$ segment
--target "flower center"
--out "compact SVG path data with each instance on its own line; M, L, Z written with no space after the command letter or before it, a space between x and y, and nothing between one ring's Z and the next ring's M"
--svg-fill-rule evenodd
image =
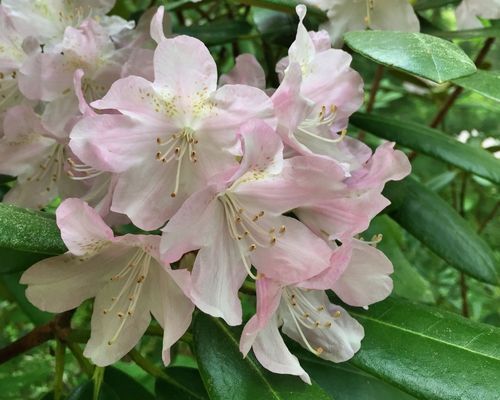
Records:
M340 131L340 137L333 139L325 137L315 133L316 130L325 127L330 128L334 122L336 117L336 106L332 104L328 109L323 105L318 115L310 118L305 119L297 128L298 136L303 135L325 142L330 143L336 143L341 142L344 138L347 132L347 130Z
M121 285L121 289L116 296L111 298L111 303L109 307L102 310L103 314L107 314L116 310L116 315L121 321L113 337L108 341L108 345L112 345L118 338L128 318L132 316L134 312L148 273L151 261L151 255L139 247L131 259L122 270L110 278L110 281ZM124 308L117 310L116 309L125 304ZM121 301L126 297L125 302Z
M303 332L303 328L310 329L331 329L335 319L341 317L341 311L336 311L331 315L322 303L314 304L303 294L309 290L304 289L285 287L283 293L282 298L285 302L300 335L307 349L316 355L320 355L325 350L321 347L314 348L310 343Z
M172 161L177 162L176 176L174 188L171 193L171 197L176 197L179 188L181 171L183 159L187 155L188 158L194 165L197 161L197 156L196 145L198 144L198 140L196 139L195 132L192 128L186 127L179 132L172 135L167 139L163 140L159 137L156 138L156 142L158 146L158 150L156 153L155 158L159 161L166 164Z
M286 230L285 224L278 228L266 223L264 210L260 210L256 212L250 212L243 207L234 194L228 191L218 197L224 208L227 227L232 239L235 240L242 260L249 275L254 279L257 277L251 272L251 265L248 258L250 253L256 250L258 246L265 248L276 244L278 238L285 234Z

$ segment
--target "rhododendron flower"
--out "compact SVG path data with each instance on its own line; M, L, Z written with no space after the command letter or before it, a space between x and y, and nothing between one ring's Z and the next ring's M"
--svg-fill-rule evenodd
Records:
M266 89L266 79L264 70L253 54L242 54L235 58L235 65L229 73L221 75L219 82L220 86L227 84L242 84L255 87L264 90Z
M295 219L281 214L295 207L300 200L301 194L295 198L292 190L267 192L265 187L279 185L279 176L283 167L282 144L277 134L261 120L248 123L241 128L244 152L240 167L217 178L207 187L190 196L164 228L161 249L163 259L168 262L176 261L189 251L200 249L193 267L191 298L201 310L215 316L223 317L230 325L241 324L241 307L237 294L247 275L255 276L251 269L252 264L259 273L288 284L298 283L314 276L329 267L333 252L326 243Z
M41 41L41 43L48 44L59 41L62 37L67 27L77 27L86 19L90 17L103 22L116 22L120 20L122 24L130 26L125 20L117 17L106 17L105 15L114 6L115 0L87 0L83 1L77 0L3 0L2 4L8 11L18 32L19 32L25 37L34 36Z
M286 145L301 154L316 154L328 156L340 162L348 172L362 165L370 155L370 149L360 142L349 138L344 138L349 116L361 106L363 101L363 82L359 74L349 67L353 57L341 50L331 49L327 34L324 32L313 34L308 33L303 24L306 11L305 5L298 5L297 10L300 19L296 39L289 49L289 56L281 60L277 66L277 71L282 80L281 84L272 97L278 122L278 131Z
M63 255L43 260L28 269L21 278L21 283L29 285L26 291L27 298L40 309L52 312L61 312L75 308L88 298L95 297L91 326L91 336L83 354L101 367L116 362L133 348L148 327L151 319L150 312L164 329L163 348L163 360L167 365L170 360L169 349L183 334L190 325L193 306L180 289L187 290L189 272L185 270L171 270L169 266L163 266L159 260L158 248L160 237L150 235L129 235L114 237L112 231L88 205L77 199L67 199L56 210L57 223L69 252Z
M10 18L7 14L4 7L0 4L0 123L4 112L10 107L20 103L23 98L19 91L18 84L18 72L20 67L27 56L23 48L23 43L24 39L15 29Z
M331 303L323 290L318 290L318 280L313 278L295 286L285 285L261 275L257 280L257 312L246 325L241 336L240 349L245 356L252 347L257 358L262 365L273 372L297 375L310 384L309 376L301 367L297 358L290 353L283 340L278 329L314 354L324 359L336 362L342 362L351 358L359 349L364 333L363 327L341 307ZM386 298L392 290L392 281L389 276L393 271L392 265L384 254L369 244L358 240L354 240L348 245L349 259L343 270L337 271L336 281L331 289L348 305L365 307Z
M307 3L318 7L327 12L329 21L319 27L328 31L334 46L339 48L342 44L342 37L345 32L351 31L362 30L367 28L375 30L389 30L411 32L418 32L421 28L417 17L409 1L407 0L308 0Z
M308 375L300 365L299 361L288 349L279 331L279 326L285 334L319 357L336 362L340 362L348 360L359 350L364 333L363 327L342 308L331 303L323 290L311 290L288 285L284 285L265 277L257 278L257 314L250 319L243 330L240 342L240 349L245 356L252 347L256 357L263 366L273 372L300 376L306 383L311 383Z
M266 94L257 88L241 85L225 85L218 89L216 64L205 45L196 39L184 35L171 39L160 40L154 56L155 81L150 82L143 78L133 76L116 81L104 98L91 104L95 108L102 110L118 110L121 114L87 117L76 125L71 135L71 147L81 160L97 169L119 173L112 204L112 210L129 216L133 223L147 231L162 226L177 210L188 195L201 188L210 177L238 164L235 155L239 154L236 131L241 124L252 117L260 115L265 116L271 112L270 102Z
M483 25L478 18L479 17L487 19L496 19L500 18L500 0L463 0L456 9L455 12L457 20L457 25L458 29L471 29L483 27Z
M4 201L25 207L34 208L42 208L59 195L63 193L82 194L84 189L69 177L66 172L67 167L66 163L69 153L62 133L49 131L43 124L39 116L28 106L20 105L9 109L5 116L4 123L4 136L0 140L0 173L18 177L17 185L6 194Z

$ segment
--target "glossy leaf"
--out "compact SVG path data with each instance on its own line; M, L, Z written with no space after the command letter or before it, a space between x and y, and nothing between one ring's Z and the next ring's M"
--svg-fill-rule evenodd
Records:
M440 83L475 73L476 68L472 60L464 53L462 49L453 43L437 37L419 33L384 31L358 31L346 33L344 37L346 44L360 54L379 63Z
M479 70L477 72L469 76L453 80L453 83L466 89L474 91L490 99L500 102L500 72L491 72Z
M301 359L301 364L304 368L321 387L336 400L414 400L414 397L370 375L359 369L345 363L337 364L326 361L311 355L307 360Z
M66 248L60 236L60 233L53 216L42 212L38 212L0 203L0 225L2 228L0 231L0 247L28 252L52 255L64 253Z
M156 380L155 388L156 400L208 400L208 395L204 387L203 382L197 369L182 367L171 367L164 370L165 374L168 376L169 380L160 378Z
M103 381L111 387L121 400L153 400L154 396L149 392L139 383L128 374L114 367L106 367Z
M357 319L365 328L365 335L360 352L351 360L352 364L396 386L420 399L439 400L462 400L495 399L498 395L498 378L500 374L500 329L488 325L476 323L451 313L400 299L390 298L381 303L371 306L369 311L358 310L350 310L350 314Z
M443 199L410 176L403 181L391 183L386 186L384 193L394 204L389 210L390 215L400 225L449 264L481 281L493 284L499 284L499 272L494 253L472 228L470 224L465 220L447 203Z
M195 348L201 375L211 399L216 400L246 399L297 400L328 400L332 399L317 384L307 385L297 377L272 373L262 368L251 353L244 359L238 348L239 331L228 327L222 321L200 313L196 319L194 328Z
M435 192L438 192L448 185L456 178L457 174L458 174L456 170L452 170L454 171L447 171L441 174L435 176L431 179L429 180L425 183L427 187L431 190Z
M251 33L252 27L248 22L241 20L232 20L228 21L213 22L207 25L183 27L175 27L174 32L178 34L183 34L195 37L204 42L208 46L217 45L235 41Z
M461 143L452 137L446 135L439 131L417 123L376 115L355 113L350 120L352 124L361 129L387 140L394 141L403 146L443 161L467 171L500 184L500 161L487 151Z

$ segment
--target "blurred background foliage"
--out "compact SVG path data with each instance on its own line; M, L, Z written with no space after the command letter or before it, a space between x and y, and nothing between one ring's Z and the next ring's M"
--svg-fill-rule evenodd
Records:
M288 46L293 40L298 20L294 14L254 7L235 1L205 1L196 4L182 1L119 0L112 12L123 17L137 20L145 9L156 4L164 4L171 13L174 33L185 33L198 37L208 45L218 64L220 73L230 71L236 55L247 52L254 53L266 70L269 87L278 85L273 66L286 54ZM449 265L385 214L375 219L363 237L368 240L374 235L382 233L384 238L379 245L395 265L395 295L436 306L467 317L474 321L500 326L499 306L500 302L500 288L476 280L465 275ZM485 179L470 174L433 158L420 154L412 160L414 177L452 206L489 245L499 258L500 228L499 208L500 195L498 186ZM372 112L393 118L429 125L450 94L450 83L437 84L386 68L383 72ZM481 148L500 156L500 103L465 89L437 128L468 146ZM53 386L56 344L53 340L0 366L0 399L38 399L48 394ZM0 348L5 346L51 318L49 314L39 312L24 299L24 288L17 283L20 272L0 275ZM422 26L430 31L451 31L456 30L453 11L453 2L441 2L452 3L439 8L421 11ZM128 374L120 377L120 385L126 385L130 377L141 383L149 393L154 394L155 379L126 357L113 368ZM65 389L68 393L87 379L75 358L67 351L63 380ZM364 77L367 102L379 67L373 62L353 52L353 67ZM153 334L141 341L139 349L141 354L156 362L160 362L161 338ZM182 340L174 349L173 365L191 367L197 365L187 346ZM496 41L480 68L491 71L500 71L500 43ZM455 41L473 60L483 46L485 38L479 38ZM73 320L74 325L84 330L89 326L91 308L89 304L79 309ZM348 134L353 136L362 135L368 143L375 145L381 141L376 137L352 127ZM246 316L252 315L254 305L251 297L242 295ZM0 177L0 197L9 189L9 181ZM306 21L310 29L316 29L320 20L313 15ZM25 260L28 267L34 260ZM398 398L409 398L401 393ZM106 375L105 382L113 379Z

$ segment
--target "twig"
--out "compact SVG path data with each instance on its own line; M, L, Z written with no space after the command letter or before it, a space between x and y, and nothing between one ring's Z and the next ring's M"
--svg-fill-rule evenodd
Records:
M35 328L27 334L14 342L1 349L0 350L0 364L2 364L17 356L30 350L54 338L60 338L63 340L68 334L70 329L69 326L73 311L69 311L58 315L51 321L45 324Z
M55 366L54 389L54 400L59 400L62 398L63 386L63 378L64 372L65 358L66 344L60 340L57 340L55 354Z
M83 352L79 344L74 342L68 341L67 346L77 361L79 365L81 370L90 378L93 376L94 368L93 366L83 354Z
M463 91L463 88L457 86L455 89L438 112L430 124L430 127L435 128L439 126L457 99ZM485 58L492 46L496 39L492 37L486 40L483 46L477 56L475 60L475 64L478 68L483 63ZM414 160L418 153L413 151L409 153L408 157L410 161Z
M464 272L460 272L460 284L462 303L462 315L467 318L469 317L469 309L468 305L467 294L468 288L466 282L466 277Z
M382 65L378 65L375 74L372 84L370 92L369 100L368 100L366 108L366 113L371 113L373 109L382 78L384 73L384 66Z
M498 201L495 206L492 210L480 225L478 229L478 233L481 233L486 227L490 221L494 218L500 207L500 201Z

